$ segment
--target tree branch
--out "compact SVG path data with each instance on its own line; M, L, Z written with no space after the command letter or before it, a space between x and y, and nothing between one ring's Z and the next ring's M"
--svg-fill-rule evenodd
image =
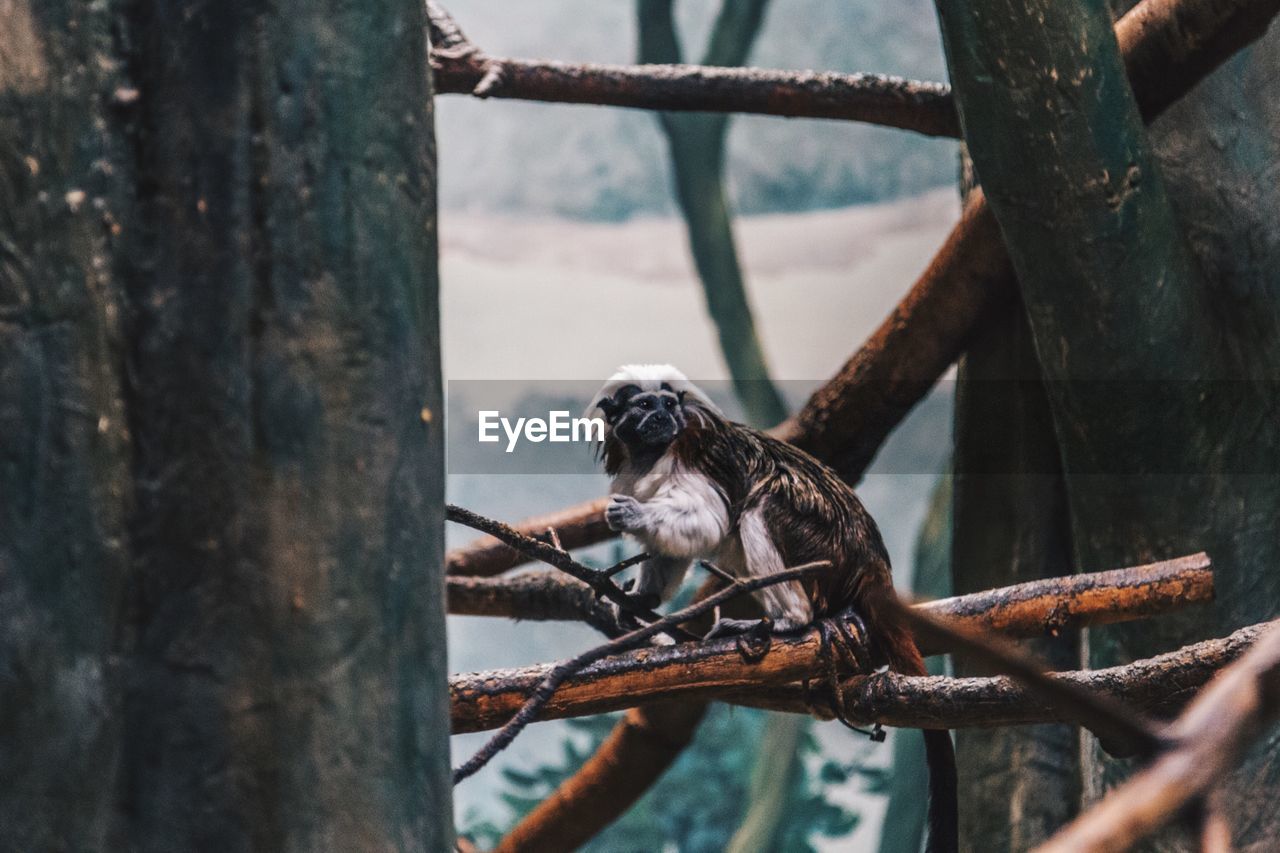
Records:
M984 627L1008 637L1035 637L1090 625L1137 619L1171 611L1184 604L1211 600L1213 587L1210 559L1202 553L1142 566L1040 580L923 604L922 609ZM603 608L589 586L553 572L537 571L497 579L448 578L448 609L451 614L534 620L584 621L596 627L592 616ZM923 631L918 637L923 648L943 648L945 643Z
M453 615L492 616L521 620L552 621L582 621L609 637L619 635L613 612L587 584L557 572L543 571L528 571L500 578L447 577L447 611Z
M607 738L579 770L516 825L494 849L493 853L520 853L531 850L575 850L628 809L670 765L690 742L707 709L706 702L658 702L628 710Z
M538 536L549 528L556 530L564 550L569 551L603 542L617 535L607 526L604 513L609 498L601 498L522 521L512 529L521 536ZM485 576L497 575L528 562L533 558L511 547L497 538L489 536L449 551L446 557L448 575Z
M628 710L603 743L574 774L512 828L495 849L495 853L515 853L527 850L575 850L632 806L671 765L694 736L709 704L701 700L652 703ZM750 597L727 602L721 614L734 618L749 618L761 615L757 603ZM719 588L719 579L707 579L693 599L699 601ZM693 623L695 632L710 626L711 620L705 616Z
M953 678L937 676L905 676L890 672L855 676L843 682L844 710L853 722L909 728L983 728L1042 723L1084 724L1070 709L1059 707L1007 675L984 678ZM1176 713L1222 668L1242 657L1267 625L1242 628L1225 638L1207 640L1163 655L1108 669L1055 673L1056 678L1084 690L1097 691L1155 718ZM679 695L719 700L764 709L831 716L830 711L807 704L801 684L783 684L764 674L750 685L707 685ZM546 719L602 713L625 707L625 696L607 702L598 697L588 702L574 702L547 709Z
M949 647L971 659L1008 675L1030 692L1069 715L1097 736L1107 751L1114 755L1150 757L1159 746L1159 738L1149 721L1131 712L1128 707L1106 695L1091 691L1047 671L1047 666L1041 661L989 633L949 623L895 602L891 607L896 607L901 618L918 634L923 631L946 639Z
M1247 632L1257 640L1239 660L1220 672L1165 732L1169 747L1150 767L1129 779L1040 848L1041 853L1126 850L1175 818L1183 808L1204 797L1237 766L1248 746L1266 732L1280 716L1280 621L1245 629L1232 635L1233 639Z
M668 111L737 112L792 117L855 120L908 130L931 136L959 136L958 124L946 85L885 75L733 68L673 64L628 66L490 57L468 40L440 4L427 0L433 47L431 60L437 93L465 93L486 97L600 105Z
M998 227L980 191L976 191L941 249L901 303L843 368L811 397L797 417L771 431L833 466L849 482L858 481L888 434L919 401L960 354L979 317L1012 296L1015 284L1011 264ZM1149 122L1236 51L1259 37L1280 9L1280 0L1145 0L1117 22L1116 33L1139 104ZM593 501L559 511L557 528L569 549L605 541L613 535L603 523L603 501ZM510 550L489 539L448 554L449 573L496 574L514 566ZM545 528L544 517L518 529L537 532Z
M629 632L600 646L586 651L572 659L552 666L528 695L516 712L484 747L454 772L454 785L465 779L480 769L503 749L531 722L538 718L541 711L555 697L559 686L592 663L636 646L656 636L713 610L731 599L772 586L811 577L822 571L830 571L833 565L827 561L818 561L766 575L740 579L699 601L654 622Z
M699 638L678 627L679 623L669 623L651 609L638 605L634 599L610 580L616 570L639 561L633 557L608 570L596 570L577 562L564 548L522 533L500 522L487 518L450 503L446 508L446 519L490 534L510 547L532 558L546 563L568 574L587 585L600 596L614 602L622 610L649 623L663 623L665 632L674 640L695 640ZM557 535L552 538L559 542L561 538Z
M827 673L819 631L810 629L796 636L774 638L771 651L755 664L744 660L734 639L646 648L599 661L565 682L543 711L546 718L599 713L678 696L710 696L769 685L782 687ZM1199 555L1163 564L1055 580L1072 592L1052 595L1053 579L919 605L920 610L965 626L997 631L1008 637L1037 636L1063 627L1089 624L1097 615L1110 622L1147 616L1212 598L1212 578L1206 559ZM552 664L460 675L451 678L454 733L484 730L503 723L522 706L527 696L556 668ZM946 648L931 644L933 637L920 637L923 652L936 653ZM993 602L988 611L974 609L982 601Z

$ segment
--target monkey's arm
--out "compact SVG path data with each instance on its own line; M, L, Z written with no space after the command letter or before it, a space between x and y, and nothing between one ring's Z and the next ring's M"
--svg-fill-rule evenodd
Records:
M612 530L631 534L643 542L650 552L662 556L688 560L712 556L729 531L729 518L724 502L712 485L691 479L681 487L666 489L643 503L630 495L612 494L605 519Z

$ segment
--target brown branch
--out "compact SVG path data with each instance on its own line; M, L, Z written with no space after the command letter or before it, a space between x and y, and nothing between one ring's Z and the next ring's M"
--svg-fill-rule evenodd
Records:
M826 672L818 630L811 629L796 636L775 638L768 654L756 664L745 661L732 640L647 648L602 660L565 682L544 710L545 718L601 713L652 701L691 696L705 697L765 686L784 687L807 678L820 679ZM1038 636L1065 625L1086 625L1095 619L1113 621L1148 616L1212 598L1212 576L1202 555L1196 557L1088 576L1035 581L1013 587L919 605L919 610L971 627L996 630L1009 637ZM491 729L511 717L554 666L538 666L460 675L450 678L454 733ZM925 654L946 650L932 643L933 637L920 637ZM990 611L975 610L975 600L995 602ZM1050 593L1055 584L1074 591L1061 596ZM1063 612L1072 614L1064 624Z
M905 676L890 672L870 676L856 675L843 682L844 710L853 722L908 728L985 728L1045 723L1084 724L1072 711L1052 703L1009 676L978 678L953 678L938 676ZM1242 657L1266 627L1266 623L1241 629L1227 637L1204 641L1156 657L1106 669L1055 673L1055 677L1082 689L1099 692L1155 718L1177 714L1221 669ZM821 711L806 704L802 685L762 680L750 685L731 688L709 687L680 695L784 712L805 713ZM595 702L546 714L546 719L584 715L620 709L622 702Z
M1280 622L1244 629L1256 635L1256 642L1238 661L1220 672L1164 732L1170 747L1148 768L1132 777L1042 846L1042 853L1126 850L1178 816L1185 807L1203 798L1238 765L1248 746L1268 730L1280 716Z
M822 571L830 571L832 564L827 561L818 561L767 575L736 579L733 583L709 596L650 624L636 629L593 649L589 649L572 659L552 666L528 694L518 709L485 746L454 772L453 779L455 785L480 769L508 745L531 722L538 718L541 711L555 696L559 687L590 664L641 644L656 636L713 610L731 599L776 585L811 577Z
M844 705L852 718L861 722L912 728L985 728L1051 722L1079 724L1083 723L1071 710L1057 705L1009 676L979 678L911 677L885 673L847 678L844 687ZM1208 640L1148 659L1106 669L1057 673L1056 678L1122 702L1129 708L1155 718L1168 717L1181 710L1216 673L1243 656L1268 625L1262 624L1239 629L1228 637ZM747 692L729 692L718 697L736 704L801 713L807 712L800 685L785 685Z
M629 709L608 737L579 770L516 825L494 849L493 853L518 853L531 850L575 850L626 811L670 765L691 740L707 709L707 703L682 701L660 703Z
M738 112L783 116L862 121L937 136L958 137L960 129L947 84L917 81L887 75L775 70L686 65L608 65L490 57L469 41L440 4L427 0L433 49L431 59L436 93L469 93L475 96L611 106L668 111Z
M927 608L973 620L1008 637L1033 637L1088 625L1107 624L1109 620L1126 621L1166 612L1182 604L1208 600L1212 597L1212 572L1208 556L1202 553L1143 566L1034 581L930 603ZM501 578L448 578L448 611L452 614L535 620L583 621L603 630L596 620L610 612L586 585L553 572L532 571ZM920 634L922 646L940 648L945 644L925 632Z
M614 602L622 610L649 623L662 623L667 634L674 640L695 640L699 638L678 627L678 623L670 623L651 609L638 605L634 599L610 580L618 566L634 563L637 558L631 558L610 569L596 570L577 562L566 550L516 530L505 524L479 515L450 503L446 508L446 519L489 534L509 546L531 558L541 561L568 574L587 585L600 596Z
M563 850L576 849L627 810L666 771L692 739L707 709L708 702L690 700L653 703L628 710L603 743L572 776L513 827L494 851ZM727 602L721 613L732 618L752 618L760 615L758 604L750 597ZM715 579L707 579L693 600L701 600L720 587ZM711 626L709 616L693 623L693 630L700 631Z
M609 637L619 635L613 611L590 586L573 578L551 571L530 571L499 578L447 577L447 605L449 613L455 615L494 616L522 620L551 621L582 621Z
M1152 725L1109 696L1089 690L1051 673L1043 662L987 632L934 617L891 600L890 607L897 608L900 618L918 634L925 633L945 640L949 648L1011 677L1030 691L1071 716L1097 736L1107 750L1114 755L1150 757L1159 746L1159 739Z
M772 433L796 444L831 465L850 483L859 480L886 437L961 353L979 318L1014 295L1013 271L996 222L980 191L973 193L956 227L902 302L840 371L811 397L797 417L777 427ZM1145 117L1150 121L1240 48L1259 38L1280 8L1280 0L1145 0L1118 21L1116 32L1134 90ZM560 511L557 526L569 549L606 541L612 535L603 523L603 502L595 501ZM472 545L465 556L452 551L447 560L450 573L496 574L513 566L509 554L489 542Z
M527 519L514 526L516 532L525 536L538 536L549 527L557 530L563 549L570 551L605 541L617 535L606 526L604 511L609 499L602 498L561 510ZM494 537L490 536L449 551L445 558L449 575L488 576L497 575L528 562L531 558Z
M960 219L917 282L886 319L832 379L815 392L796 416L778 427L777 434L824 461L849 482L859 481L887 437L933 386L964 349L981 316L1014 297L1014 273L995 221L979 188L971 192Z

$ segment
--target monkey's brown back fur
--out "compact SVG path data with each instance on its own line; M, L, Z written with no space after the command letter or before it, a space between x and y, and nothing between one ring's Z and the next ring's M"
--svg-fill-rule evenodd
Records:
M724 496L733 525L746 512L760 507L784 565L791 566L822 560L831 561L832 570L803 583L816 618L834 616L852 605L868 623L882 657L895 671L915 675L925 673L922 659L909 632L881 604L885 596L893 596L889 557L877 526L851 488L830 469L804 451L751 428L727 420L712 412L699 411L673 443L672 451L682 463L705 470L725 491Z

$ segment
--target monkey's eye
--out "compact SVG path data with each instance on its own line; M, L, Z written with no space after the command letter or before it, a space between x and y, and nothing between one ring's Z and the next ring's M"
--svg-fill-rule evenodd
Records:
M664 399L664 407L668 410L674 410L676 401L672 398L668 397Z
M641 400L640 399L639 404L640 408L647 410L653 408L653 402L650 398L645 398Z

